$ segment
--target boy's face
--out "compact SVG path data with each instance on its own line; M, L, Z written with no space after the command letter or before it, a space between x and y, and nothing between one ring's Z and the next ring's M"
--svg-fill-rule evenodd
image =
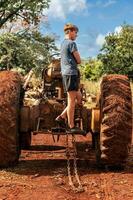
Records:
M77 36L77 31L75 30L71 30L69 33L69 37L71 40L75 40Z

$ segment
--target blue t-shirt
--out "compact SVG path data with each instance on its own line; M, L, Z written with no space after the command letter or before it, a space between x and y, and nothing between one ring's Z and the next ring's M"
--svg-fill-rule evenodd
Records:
M77 48L77 46L75 42L69 39L66 39L62 42L61 47L61 71L62 75L78 75L77 63L75 58L74 57L73 53L74 51L78 51Z

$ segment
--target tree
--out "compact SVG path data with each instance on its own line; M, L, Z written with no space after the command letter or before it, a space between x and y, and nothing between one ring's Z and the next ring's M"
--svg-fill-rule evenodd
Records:
M56 48L54 39L48 36L44 36L40 33L37 31L35 31L30 33L25 32L21 33L8 33L1 35L0 36L0 70L5 70L3 69L9 70L13 68L19 68L23 74L27 73L31 69L33 68L37 71L41 72L42 69L48 65L49 61L52 51L57 51L57 48Z
M20 18L26 22L26 23L31 24L36 24L40 21L40 17L44 9L49 7L49 4L50 0L1 0L0 3L0 28L4 25L9 21L12 22L12 21L17 19Z
M100 60L96 59L89 58L89 60L81 63L83 64L80 66L80 69L83 79L87 79L95 81L96 80L101 76L102 64L102 62Z
M102 48L101 51L101 52L98 56L98 57L102 62L103 63L102 70L102 74L116 73L117 74L127 74L131 71L133 71L133 26L128 25L124 25L122 28L121 32L118 34L113 33L105 37L105 43Z

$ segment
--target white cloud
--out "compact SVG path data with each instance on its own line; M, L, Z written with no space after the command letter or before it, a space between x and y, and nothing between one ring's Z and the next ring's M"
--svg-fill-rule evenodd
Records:
M93 4L93 6L100 7L104 7L105 8L110 6L118 2L115 0L106 0L106 2L103 2L103 0L97 0L95 4Z
M44 14L48 14L49 17L56 18L63 20L66 19L67 15L71 13L75 14L76 13L78 12L79 13L84 10L85 11L87 7L87 3L86 0L64 0L66 1L60 0L51 0L50 7L47 11L45 10L44 9Z
M121 32L122 28L121 26L117 26L114 31L115 34L119 34Z
M103 6L103 7L107 7L111 6L111 5L116 3L116 0L108 0Z
M96 39L96 45L101 46L103 45L105 41L105 37L109 35L110 34L112 34L112 32L107 32L105 35L100 33L100 35L99 33ZM122 28L121 26L117 26L116 28L115 26L114 33L115 34L119 34L121 32Z
M101 46L102 46L105 41L105 35L101 34L99 34L96 39L96 45Z

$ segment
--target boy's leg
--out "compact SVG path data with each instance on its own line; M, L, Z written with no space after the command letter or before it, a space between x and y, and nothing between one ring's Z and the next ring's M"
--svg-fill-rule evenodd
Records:
M63 119L66 119L67 117L67 107L69 106L67 106L60 115Z
M74 120L75 106L75 101L77 93L77 91L69 91L67 92L68 100L67 110L68 124L70 128L73 128L74 126Z

